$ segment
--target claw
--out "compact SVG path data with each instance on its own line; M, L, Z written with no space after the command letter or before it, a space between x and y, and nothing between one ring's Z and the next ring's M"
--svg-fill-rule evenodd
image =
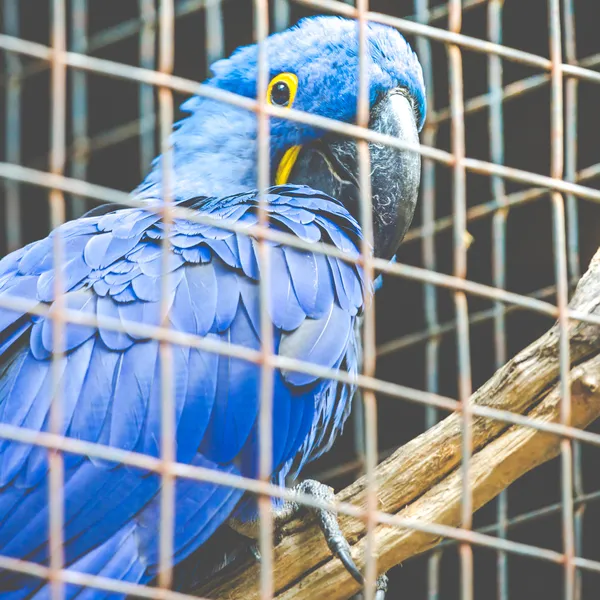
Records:
M319 524L329 548L334 556L338 557L346 569L359 584L364 585L364 577L356 565L351 555L350 545L342 533L335 513L324 509L314 509L310 507L304 508L317 515ZM298 492L307 494L319 499L330 502L334 500L334 492L330 487L313 480L305 480L294 489ZM377 578L375 600L385 600L389 580L385 574Z
M346 569L359 584L363 584L364 580L362 574L358 569L351 555L349 545L346 539L341 535L333 535L328 538L325 528L321 525L321 529L323 532L329 548L333 555L337 556L343 564ZM327 515L332 514L321 511ZM320 513L319 517L322 521L322 516Z
M339 525L336 514L334 512L322 509L314 509L310 507L305 508L317 515L319 524L329 548L334 556L338 557L346 569L359 584L364 584L364 579L360 571L356 565L351 555L350 545L344 536ZM316 481L312 480L306 480L299 485L295 489L299 492L307 494L319 499L331 502L334 500L334 493L332 488Z
M350 574L360 585L364 585L364 578L351 556L351 547L341 531L335 512L300 505L296 502L287 502L276 510L275 516L275 536L277 536L278 524L284 523L301 510L309 511L317 517L319 525L329 548L333 555L339 559ZM334 493L332 488L314 480L305 480L294 488L294 492L308 495L326 502L334 502ZM228 525L243 535L256 539L258 535L258 520L242 523L231 518ZM388 578L385 574L377 578L375 600L384 600L387 589ZM260 554L257 544L250 545L250 551L256 560L260 562ZM356 600L362 598L362 594L355 596Z

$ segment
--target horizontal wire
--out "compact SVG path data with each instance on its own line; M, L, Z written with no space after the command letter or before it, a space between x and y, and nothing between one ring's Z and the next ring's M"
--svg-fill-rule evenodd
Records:
M65 569L54 570L37 563L5 556L0 554L0 569L17 572L47 580L58 580L62 582L126 595L130 597L148 598L154 600L209 600L209 599L167 590L101 576L92 575L87 573Z
M108 60L95 58L72 52L65 52L62 58L68 66L117 78L125 79L161 87L167 87L183 93L200 96L220 101L254 112L258 110L258 104L256 100L191 80ZM455 157L450 153L436 148L405 142L397 138L354 125L291 108L283 108L268 104L264 110L271 116L302 123L346 136L396 148L415 152L444 164L451 166L455 163ZM472 158L466 158L461 160L467 170L487 175L496 175L513 181L540 186L555 191L570 194L600 203L600 191L580 185L551 177ZM0 48L10 51L37 57L49 61L52 55L52 48L4 34L0 34ZM600 78L600 74L594 73Z
M141 119L136 119L100 133L90 139L87 147L79 149L74 147L69 149L69 156L74 157L80 157L119 143L138 136L145 126L150 128L151 123L144 123ZM528 77L506 85L503 89L502 96L504 101L512 100L542 87L550 82L550 74L540 74ZM492 98L488 92L465 101L465 117L474 114L486 108L491 104ZM450 119L450 108L446 107L437 111L428 111L427 121L429 125L441 123ZM593 54L579 61L579 65L586 68L594 68L600 66L600 54ZM43 156L38 156L30 162L33 167L40 167L46 163L47 157ZM474 0L473 6L482 2L488 2L488 0ZM447 5L441 5L435 9L444 9L447 15Z
M452 320L416 332L405 334L397 338L381 344L377 349L378 356L384 356L417 345L422 344L432 339L438 339L453 332L457 326L456 320ZM490 308L472 313L469 319L469 326L478 325L493 320L496 310L495 308ZM556 294L556 285L550 285L526 295L530 297L543 300ZM508 314L518 310L524 310L522 306L511 305L504 308L505 313ZM575 287L579 279L573 279L571 282L571 287Z
M467 221L472 222L486 217L494 213L499 210L507 210L518 207L541 198L549 192L548 188L531 188L509 194L504 197L505 204L501 204L497 199L476 205L468 209L467 214ZM430 231L436 234L451 228L453 224L453 216L449 215L436 220L432 227L417 226L410 229L403 240L403 244L414 241L421 238ZM579 183L585 182L600 176L600 163L596 163L579 171L576 175L575 180Z
M405 31L419 35L424 35L433 39L447 43L457 44L469 49L481 52L498 54L506 59L533 65L548 69L550 65L550 60L503 46L495 48L489 48L489 43L466 36L455 34L412 23L404 19L397 19L375 13L369 13L368 18L376 22L380 16L379 22L385 22ZM401 527L406 527L438 535L453 537L458 540L473 543L548 560L559 563L564 562L564 556L556 552L522 544L492 538L480 537L469 531L438 525L431 526L412 522L383 513L377 513L376 518L379 522ZM489 298L493 298L504 302L513 303L518 307L531 309L552 316L556 316L556 307L544 302L530 303L531 298L506 292L499 295L504 290L500 290L472 282L463 282L471 289L464 289L456 279L450 276L435 273L432 280L420 273L425 270L405 265L392 265L391 268L384 268L380 269L390 273L428 282L453 289L459 289ZM570 193L596 201L600 201L600 192L580 186L574 186L575 189L566 189L563 184L567 182L510 168L501 168L497 165L474 159L467 158L463 162L465 167L476 172L482 172L486 174L495 174L512 180L541 185L548 189ZM569 427L550 423L540 423L533 419L517 414L481 406L474 405L471 410L475 414L533 428L544 431L594 444L600 446L600 436ZM356 127L341 123L343 131L339 130L339 124L332 125L335 121L324 126L331 119L326 119L298 111L292 111L297 114L292 120L313 124L328 129L377 143L382 143L393 146L416 151L445 164L451 165L454 161L452 155L433 148L423 149L401 144L393 143L394 137L389 140L381 139L388 136L378 136L370 137L368 133L363 132L359 134L355 131L349 131ZM131 202L131 196L125 193L63 177L57 177L43 172L46 181L42 183L40 179L37 185L54 188L73 193L82 193L77 189L82 188L88 192L81 194L103 201L127 204L126 199ZM73 53L64 53L66 63L70 66L94 71L119 77L137 79L130 75L107 72L111 66L118 65L126 69L145 70L98 59L91 59L100 62L94 63L78 62L77 56L82 57ZM83 444L87 449L77 453L94 455L92 446L102 446L45 433L31 432L35 437L47 439L46 445L38 440L20 441L68 451L75 451L67 447L70 443ZM68 322L86 324L98 324L109 329L123 330L123 324L117 319L102 318L97 320L84 318L80 320L81 314L67 310L60 316ZM205 95L198 91L199 84L182 78L168 77L169 81L157 80L147 82L153 85L160 85L188 93ZM102 582L103 578L63 570L58 573L59 577L70 583L77 583L114 591L124 591L123 587L105 587L93 585L92 579ZM138 586L116 582L130 587L128 593L153 598L191 598L190 596ZM180 335L184 337L198 337L135 323L128 322L129 328L137 333L151 332L154 339L161 339L161 333L165 339ZM356 507L349 504L346 508L342 502L333 504L315 502L311 495L301 499L294 495L292 499L303 504L310 505L320 508L334 508L340 512L354 516L365 516L366 510L363 515L351 514ZM317 371L323 373L323 369L310 364L302 365L302 361L297 361L283 357L272 356L271 361L274 367L294 369L303 366L302 370L313 374ZM31 174L31 169L3 163L0 166L0 176L35 184L26 176ZM600 80L600 74L590 71L584 67L569 65L561 65L564 74L596 82ZM145 463L146 466L134 465L161 473L166 470L177 476L187 476L176 472L179 467L188 467L196 471L202 471L200 467L165 462L151 457L146 457L159 463L154 470L149 467L149 463ZM432 394L425 395L438 397L424 400L423 392L390 384L395 386L398 390L402 389L418 393L421 399L415 401L433 404L441 408L457 411L457 407L449 408L456 401ZM8 558L0 557L0 568L19 570L20 565L28 564L39 573L50 570L37 564ZM3 45L10 36L2 35L0 39L0 46L10 51L14 51L48 60L50 56L35 55L41 48L48 48L37 44L33 53L14 49ZM240 100L217 98L250 110L256 110L255 102L239 96ZM580 558L575 558L575 564L581 568L600 571L600 563ZM0 437L5 437L18 441L18 434L10 429L21 430L7 425L0 425ZM600 320L591 315L582 314L575 311L569 311L569 317L598 324ZM337 5L345 8L351 8L346 5L329 0L296 0L302 4ZM352 382L364 388L392 395L399 395L373 387L369 387L369 381L360 382L361 377L349 377ZM23 307L23 299L3 297L1 304L8 307L19 308ZM123 451L105 446L108 452L104 457L108 460L121 460L113 458ZM283 489L276 486L270 491L260 490L254 492L283 497L286 493L279 494L273 492L279 492ZM253 483L268 486L272 485L249 480L242 485L232 487L241 487L250 491ZM270 237L269 230L252 234L265 239L277 239L277 235ZM53 317L43 310L36 311L40 306L32 306L27 312ZM278 110L267 111L273 116L290 117L289 112L280 115ZM148 204L138 201L134 206L142 206L147 209L153 209ZM213 478L191 477L189 472L190 479L208 480L217 483ZM241 350L248 351L247 348L240 347L239 357L248 359ZM360 257L351 261L345 256L337 257L360 264ZM387 266L384 261L375 262L378 267ZM229 229L218 219L217 225L225 229ZM173 343L183 343L182 340L168 339ZM64 440L64 448L59 445L58 439ZM215 342L215 344L229 347L229 344ZM334 372L324 376L334 379ZM256 353L258 356L254 362L261 361L260 353ZM212 351L223 353L223 347ZM248 233L250 228L244 228L242 233ZM289 245L298 246L298 244L286 241ZM141 74L137 81L145 81ZM205 342L205 338L197 338L197 341ZM193 347L204 347L197 342ZM483 3L475 0L473 6ZM236 350L232 350L230 355L235 356ZM122 456L136 454L125 452ZM113 585L110 580L103 585ZM311 250L315 251L315 245L310 245ZM33 43L20 40L28 45ZM195 220L186 215L186 219ZM47 577L47 574L35 576ZM433 31L442 32L434 35ZM461 39L453 39L458 35ZM14 166L18 169L10 171ZM493 172L499 168L501 172ZM145 590L150 590L148 596ZM125 461L128 465L133 463ZM9 47L11 42L6 42ZM426 31L421 30L425 27Z
M421 23L431 23L445 18L449 16L449 7L448 2L440 5L427 9L422 16L412 15L403 18L407 20L412 21L417 21ZM463 12L480 6L488 3L490 0L463 0L462 7Z
M520 97L536 90L550 83L551 78L549 73L536 74L508 84L503 88L502 99L505 101L514 99ZM465 101L465 115L473 114L489 107L492 101L492 97L490 93L485 93ZM438 124L450 120L450 108L446 107L427 115L427 119L430 124ZM587 70L596 68L600 66L600 54L596 53L580 60L577 65Z
M261 352L242 346L161 327L105 316L98 317L68 309L50 311L47 306L31 300L3 294L0 298L0 307L16 310L25 310L27 313L52 319L57 318L66 323L106 329L122 332L127 331L138 337L152 339L229 356L257 364L265 363L272 367L282 370L306 373L322 379L337 381L371 391L421 404L429 405L452 412L461 412L461 404L452 398L381 380L376 378L320 366L309 362L278 355L271 355L265 358ZM534 429L570 439L574 439L596 446L600 446L600 435L566 425L546 422L523 415L505 410L479 405L472 405L469 409L474 415ZM2 432L6 426L0 426L0 437L5 436Z
M377 12L367 12L366 17L369 21L391 26L406 34L425 37L449 45L456 45L468 50L486 54L493 54L512 62L524 64L549 71L553 68L552 61L548 58L514 48L494 43L481 39L401 18ZM351 18L356 18L357 11L353 6L337 0L293 0L299 4L309 6ZM557 65L564 75L585 79L600 84L600 73L591 70L584 67L564 63Z
M124 41L138 34L144 25L146 21L140 18L132 18L98 32L90 37L87 52L91 53L105 48L116 43ZM180 18L223 3L228 0L182 0L175 5L175 19ZM49 66L44 63L38 63L24 68L18 79L22 81L32 76L48 70ZM431 23L447 17L448 11L446 4L431 9L427 22ZM489 0L465 0L463 8L465 10L478 6L487 2ZM0 88L6 85L8 78L0 76ZM157 17L148 20L155 26L157 22ZM410 20L417 18L413 15L406 18Z
M557 308L552 304L532 297L511 292L502 289L453 276L401 263L391 263L383 259L374 258L373 263L376 269L381 272L435 285L518 306L553 317L558 315ZM162 209L160 204L134 198L126 193L81 181L19 166L0 162L0 177L5 177L32 184L66 191L108 202L161 213ZM342 251L331 244L306 242L291 234L257 225L247 225L231 219L221 219L188 208L177 206L169 209L174 218L215 226L222 229L269 240L273 242L334 257L349 263L361 265L362 259L359 254L352 254ZM600 317L596 315L570 310L569 317L573 319L594 324L600 324Z
M553 504L518 515L507 520L506 527L513 528L523 525L542 518L548 517L562 510L562 503L558 502ZM600 501L600 490L584 494L574 497L574 505L576 508L583 505L588 505ZM498 531L499 527L499 523L494 523L479 528L475 531L488 534ZM441 543L440 546L446 547L454 544L453 540L448 540Z
M0 437L24 443L42 446L63 451L91 456L132 466L162 474L166 472L173 476L240 489L256 494L269 496L295 502L304 506L320 509L334 511L362 520L367 516L368 510L347 502L333 501L324 501L311 495L304 494L266 482L202 467L167 461L147 455L48 433L30 430L25 428L0 424ZM443 537L540 559L560 564L564 561L564 556L558 552L512 541L497 538L473 531L440 524L425 523L375 510L373 516L377 523L422 532L439 537ZM600 572L600 562L579 558L575 558L578 567L585 569ZM11 565L7 565L3 568L11 569ZM26 561L14 561L21 564Z
M157 15L150 19L138 18L134 18L124 21L93 34L89 39L87 49L87 53L95 52L103 49L109 46L126 40L136 35L140 32L144 25L148 21L155 27L157 23ZM176 5L175 12L175 18L177 19L227 1L228 0L183 0ZM50 66L42 62L33 64L23 68L19 79L22 81L30 77L45 72ZM6 86L9 78L5 76L0 76L0 88Z

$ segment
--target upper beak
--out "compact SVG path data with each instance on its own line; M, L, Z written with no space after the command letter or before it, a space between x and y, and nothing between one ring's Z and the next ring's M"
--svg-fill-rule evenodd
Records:
M420 153L409 150L402 150L386 145L369 143L371 177L374 244L375 256L390 259L396 252L412 220L416 204L420 179ZM341 201L353 216L358 219L360 196L358 181L358 157L356 141L332 134L328 134L317 141L295 151L293 166L287 165L286 182L306 185L323 192ZM394 90L379 100L371 110L369 129L392 136L415 145L419 143L418 132L412 105L406 95L400 90Z

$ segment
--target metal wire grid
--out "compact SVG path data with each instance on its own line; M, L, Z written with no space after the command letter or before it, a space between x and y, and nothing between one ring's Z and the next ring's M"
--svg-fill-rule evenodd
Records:
M365 462L369 498L367 511L339 502L334 508L340 512L367 519L369 544L374 524L383 523L435 533L461 542L462 599L473 598L472 543L499 550L499 598L507 598L506 553L526 555L565 565L565 598L576 598L578 569L600 571L600 563L580 557L583 508L595 495L583 495L577 441L600 446L600 436L569 427L569 364L566 328L569 318L600 324L600 319L567 309L567 264L572 278L580 276L576 198L600 201L600 192L581 184L600 173L600 164L576 173L577 80L600 81L600 75L590 69L600 64L600 55L576 60L573 0L563 1L566 64L562 62L560 1L549 0L551 60L501 45L502 0L453 1L430 10L427 0L415 0L415 18L408 20L370 12L366 0L358 0L356 8L334 0L295 0L301 4L358 19L362 47L366 20L390 24L404 33L416 35L432 108L431 40L447 45L451 100L449 108L430 112L420 149L365 129L368 119L364 52L360 62L360 94L356 126L264 104L268 73L264 51L260 52L257 102L171 75L173 64L173 26L175 17L206 9L208 61L220 57L224 47L221 2L161 0L158 14L153 1L140 0L140 19L125 22L91 37L86 37L87 0L72 0L72 51L66 52L66 1L53 0L52 48L19 38L18 0L4 0L5 34L0 35L0 47L6 51L6 162L0 164L0 175L5 179L8 248L21 245L19 206L20 182L49 188L53 228L65 221L65 193L75 194L74 213L82 213L85 198L137 206L142 203L121 192L84 182L88 160L93 151L139 134L143 169L154 152L155 88L159 89L158 108L160 139L166 140L173 124L173 91L209 96L256 112L259 125L258 188L265 189L270 181L268 158L268 116L285 117L359 139L363 227L367 241L371 237L368 140L420 152L424 158L422 187L423 221L406 239L421 239L424 269L372 259L364 247L362 260L368 279L376 269L424 283L427 330L375 350L373 310L367 310L364 333L365 365L359 377L272 355L272 334L268 325L266 281L261 282L262 349L258 352L160 328L129 323L130 330L161 341L162 443L160 459L57 436L61 419L59 389L52 403L50 432L44 434L0 424L1 437L50 449L51 562L49 567L0 556L0 566L52 580L54 598L60 598L65 581L154 599L190 597L170 591L175 477L184 477L243 488L261 496L261 591L264 598L272 597L272 526L268 496L292 499L290 492L269 484L270 435L270 369L293 369L340 381L355 381L363 390L366 432ZM162 475L159 588L147 588L64 570L62 551L62 455L64 451L86 454L154 471ZM260 427L261 482L174 463L170 345L187 345L262 363ZM472 509L468 476L471 415L480 415L561 435L563 502L544 511L562 510L564 554L507 540L506 495L498 502L497 538L470 530ZM426 405L429 426L437 419L436 409L460 410L463 417L463 491L462 528L419 524L377 511L373 470L377 461L375 405L376 391ZM497 366L506 362L505 314L514 306L559 318L561 333L560 359L563 404L560 424L541 424L529 418L465 403L470 394L469 324L493 318ZM508 208L543 197L550 192L552 198L556 285L532 297L506 292L506 219ZM503 166L502 102L551 82L552 89L552 165L550 177ZM20 166L20 96L23 79L49 65L52 73L52 144L49 172ZM87 135L86 72L134 80L140 84L140 119L94 138ZM375 379L375 356L425 341L427 348L427 393ZM467 222L493 213L494 287L466 280ZM456 328L459 354L459 401L438 394L439 337ZM464 114L490 107L491 162L465 157ZM462 48L488 54L490 80L488 94L464 102L462 95ZM267 218L262 200L260 224L246 231L260 240L262 265L268 261L268 239L357 262L360 258L345 256L333 248L305 244L291 236L265 229ZM141 68L90 57L91 51L134 34L139 36ZM438 162L453 169L453 217L435 221L435 170ZM54 313L55 365L61 360L62 332L67 321L121 330L122 324L107 318L100 321L59 307ZM462 10L488 3L490 42L460 34ZM490 175L494 201L466 210L466 170ZM170 148L163 140L161 148L165 168L164 205L159 209L166 223L181 217L200 222L212 222L211 218L169 205ZM451 227L454 241L454 276L436 273L434 235ZM519 61L543 72L502 88L502 60ZM440 324L436 307L436 296L439 285L454 290L457 322ZM72 68L73 145L68 150L65 137L67 68ZM259 44L269 32L267 0L255 0L255 33ZM434 148L439 125L449 119L452 127L452 153ZM494 309L468 316L466 293L494 300ZM436 598L440 553L430 558L429 598ZM290 8L286 0L278 0L274 7L276 28L287 26ZM375 569L372 550L366 555L367 597L372 597ZM507 196L503 183L506 179L537 187ZM23 306L23 298L2 299L4 308ZM62 252L60 237L56 236L54 261L60 265ZM432 22L448 16L449 30L432 27ZM20 62L21 55L41 59L27 69ZM563 76L566 81L567 122L563 124ZM27 307L32 314L47 315L47 311L30 303ZM300 501L309 506L327 506L308 496ZM156 24L159 32L158 71L155 62ZM70 177L64 175L67 153L72 158ZM59 269L55 284L59 303L62 284ZM569 214L569 231L565 228L563 193ZM236 231L236 224L219 221L217 226ZM557 294L557 307L541 299ZM566 146L566 163L563 175L563 138ZM579 506L574 516L573 488Z

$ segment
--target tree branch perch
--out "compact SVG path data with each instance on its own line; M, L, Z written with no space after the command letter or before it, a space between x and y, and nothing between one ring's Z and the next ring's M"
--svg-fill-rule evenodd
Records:
M454 413L402 447L377 467L379 510L416 522L452 526L460 526L461 482L461 415ZM473 451L469 474L475 510L479 508L528 471L554 457L559 452L560 436L527 427L510 425L498 420L477 416L473 418ZM548 332L514 357L470 398L473 404L524 414L543 422L559 422L560 407L558 349L559 327L555 324ZM274 549L274 583L277 600L301 600L319 598L343 600L360 590L338 559L332 558L319 529L311 519L297 518L284 525L282 541ZM572 427L584 428L600 415L600 325L571 321L569 326L572 402ZM375 530L378 570L382 572L438 544L442 537L413 529L381 525ZM233 600L258 600L259 564L249 563L224 572L196 591L202 597ZM600 250L578 285L570 305L573 310L600 316ZM340 525L353 549L353 556L359 566L363 566L365 526L363 521L339 514ZM365 507L365 479L361 478L338 494L336 499Z

